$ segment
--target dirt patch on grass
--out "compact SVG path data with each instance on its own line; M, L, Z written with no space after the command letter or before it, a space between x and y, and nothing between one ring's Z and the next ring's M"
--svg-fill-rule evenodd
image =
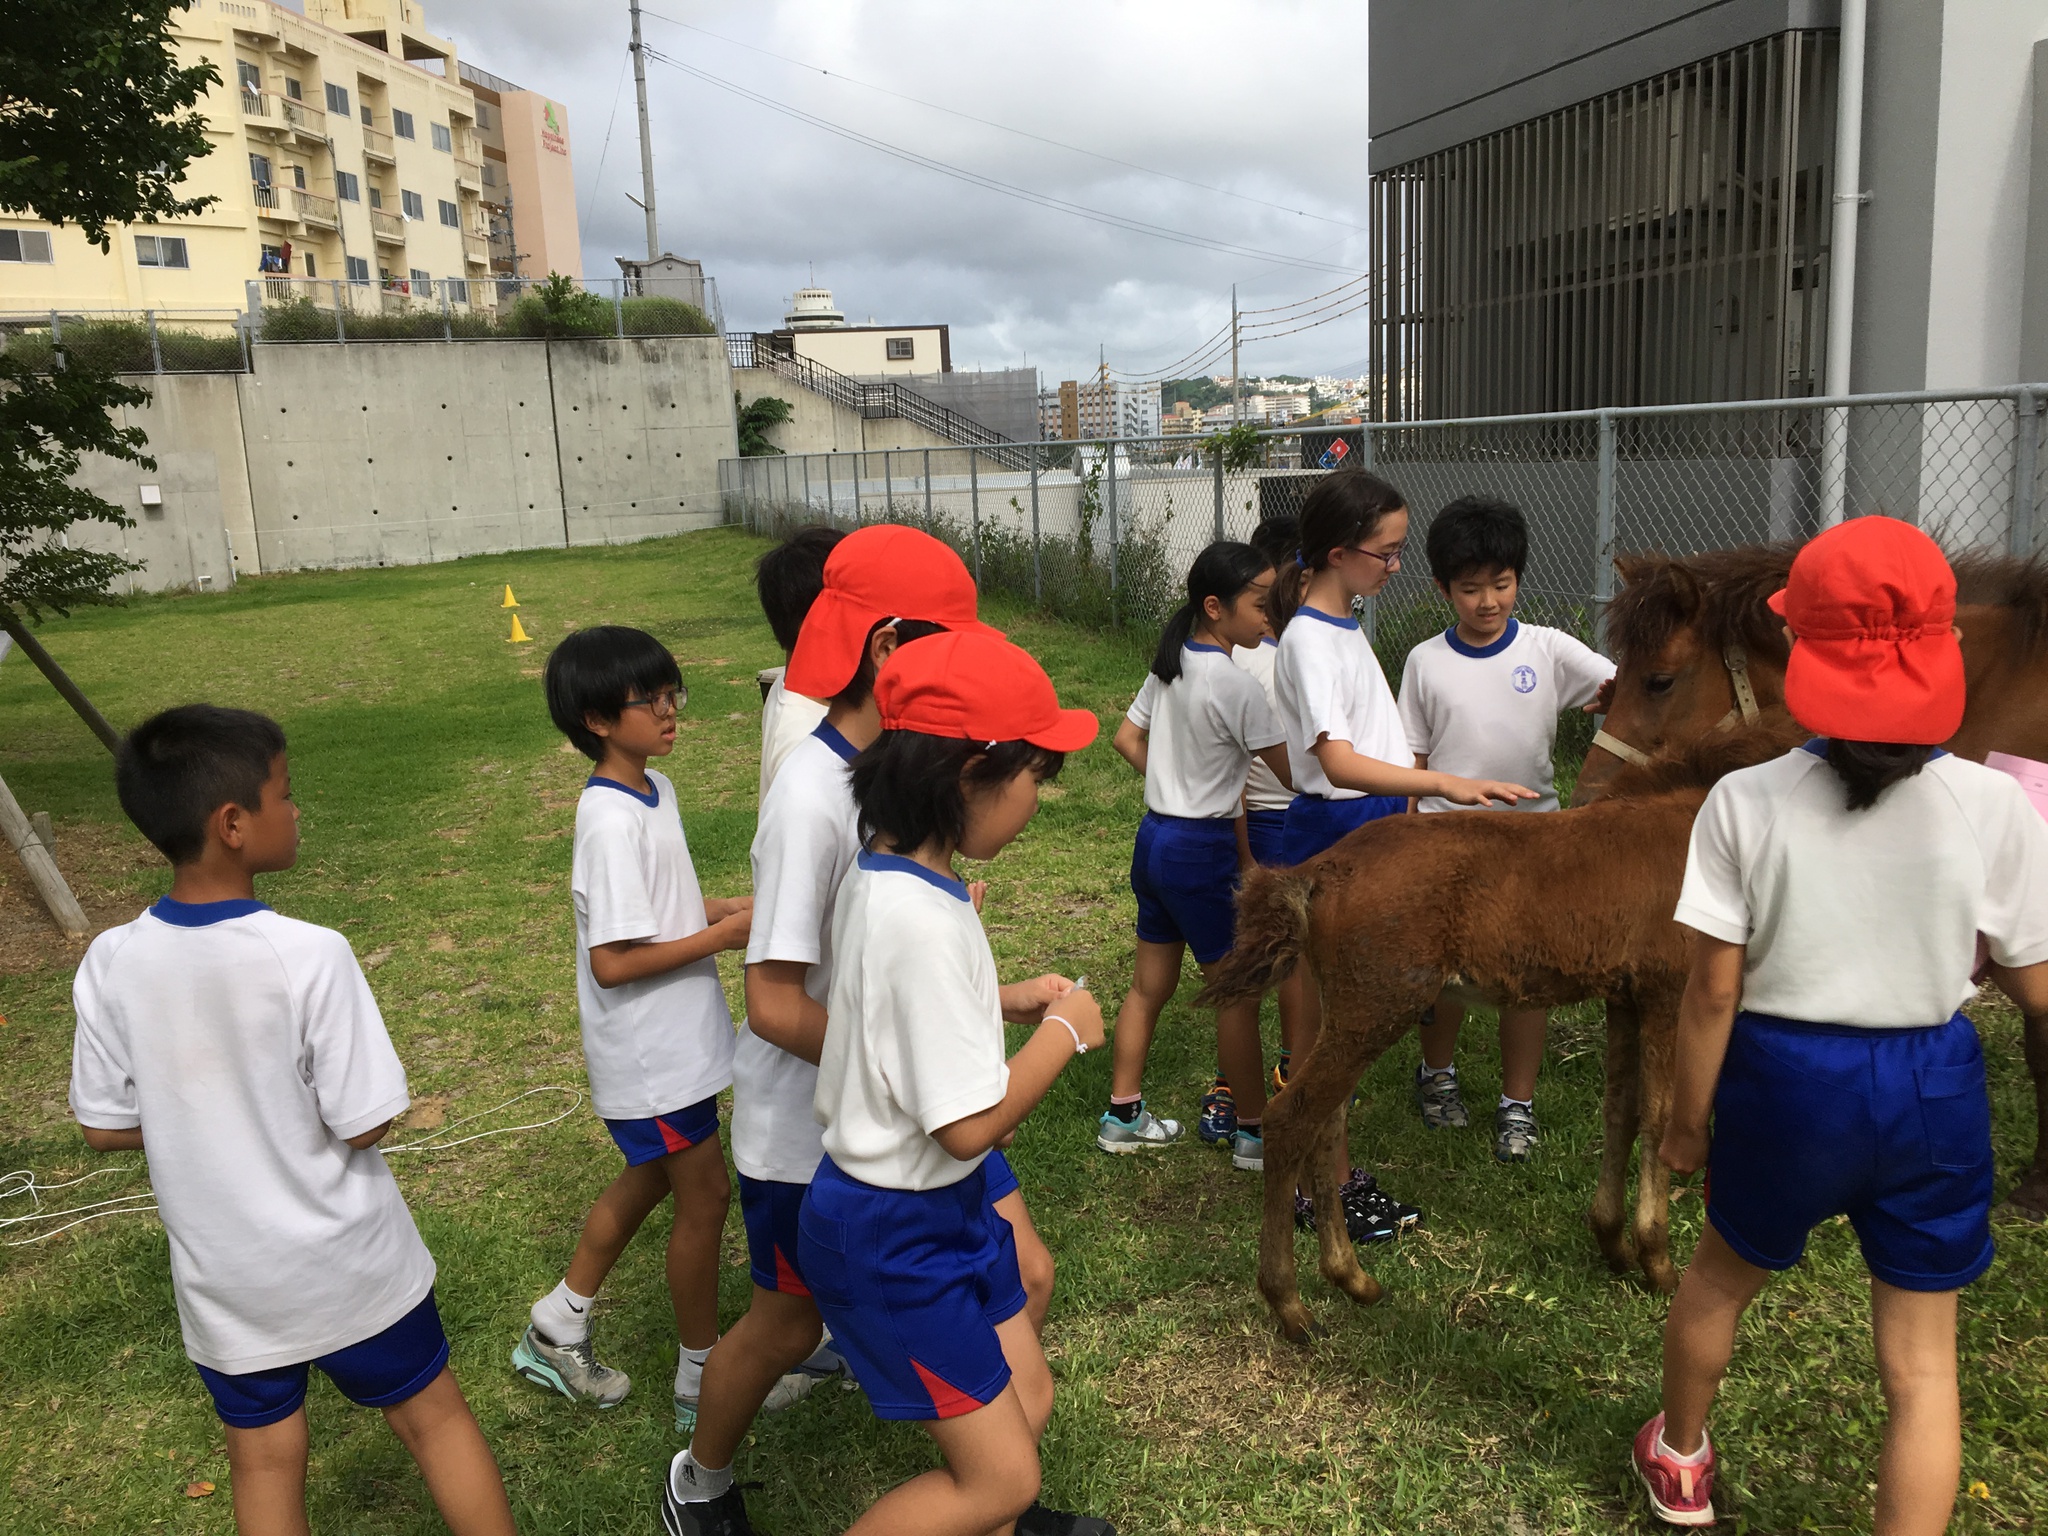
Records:
M90 921L92 933L132 919L143 903L134 893L135 878L145 870L163 868L160 856L131 831L102 823L68 822L56 826L55 860ZM83 954L86 941L71 941L59 933L15 852L0 843L0 975L23 975L54 966L74 967Z

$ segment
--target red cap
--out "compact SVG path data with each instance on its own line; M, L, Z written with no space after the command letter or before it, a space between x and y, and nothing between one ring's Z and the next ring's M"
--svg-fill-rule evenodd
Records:
M971 574L954 550L929 534L906 526L875 524L855 530L834 546L824 566L823 589L804 619L783 680L789 690L824 700L840 692L858 673L866 637L875 624L888 618L919 619L944 625L950 630L981 630L999 636L976 618L977 592Z
M1802 548L1793 562L1786 587L1767 600L1796 636L1784 682L1787 707L1802 726L1824 736L1861 741L1935 746L1951 738L1960 726L1965 704L1965 677L1960 647L1953 633L1957 581L1938 545L1918 528L1886 516L1865 516L1824 531Z
M1087 746L1098 734L1098 721L1087 709L1061 709L1052 683L1035 659L1019 647L986 629L948 633L897 649L882 669L874 690L883 728L989 743L1022 740L1050 751L1071 752Z

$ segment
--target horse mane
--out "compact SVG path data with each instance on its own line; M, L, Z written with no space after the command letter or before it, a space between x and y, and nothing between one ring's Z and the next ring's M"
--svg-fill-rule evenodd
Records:
M1735 645L1780 661L1788 654L1780 619L1765 606L1765 598L1784 586L1798 544L1782 542L1739 546L1682 557L1655 555L1625 556L1615 562L1624 584L1608 606L1605 625L1609 644L1622 660L1643 662L1656 655L1681 625L1691 624L1699 630L1703 643L1717 653Z
M1677 751L1661 754L1644 764L1626 764L1615 776L1605 798L1638 798L1671 791L1708 788L1729 773L1779 757L1808 740L1812 734L1782 709L1771 709L1756 722L1725 732L1715 731Z
M2006 607L2015 621L2014 640L2022 655L2031 655L2048 646L2048 557L2037 555L2023 558L1986 550L1974 550L1957 557L1952 563L1958 584L1958 603Z

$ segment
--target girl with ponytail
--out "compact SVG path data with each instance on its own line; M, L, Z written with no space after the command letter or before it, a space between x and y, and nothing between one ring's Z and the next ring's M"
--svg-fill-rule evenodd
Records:
M1234 648L1256 645L1267 629L1265 603L1275 573L1266 558L1244 543L1222 541L1203 549L1187 575L1187 600L1167 622L1145 684L1113 739L1116 749L1145 779L1146 812L1137 831L1130 880L1139 905L1134 982L1116 1018L1111 1099L1098 1127L1098 1147L1121 1155L1170 1144L1181 1136L1181 1124L1146 1110L1142 1092L1143 1069L1160 1013L1178 988L1184 952L1190 948L1205 973L1234 943L1239 816L1250 763L1257 756L1285 783L1291 774L1282 730L1258 681L1233 661ZM1232 1140L1235 1167L1261 1171L1264 1094L1257 1000L1218 1010L1218 1061L1238 1092L1238 1125Z

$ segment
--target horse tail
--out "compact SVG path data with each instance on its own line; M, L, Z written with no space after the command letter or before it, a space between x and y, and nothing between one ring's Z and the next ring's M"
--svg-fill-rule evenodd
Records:
M1299 870L1258 868L1249 873L1237 897L1236 946L1218 964L1195 1001L1201 1006L1213 1007L1260 996L1285 980L1305 957L1314 881Z

